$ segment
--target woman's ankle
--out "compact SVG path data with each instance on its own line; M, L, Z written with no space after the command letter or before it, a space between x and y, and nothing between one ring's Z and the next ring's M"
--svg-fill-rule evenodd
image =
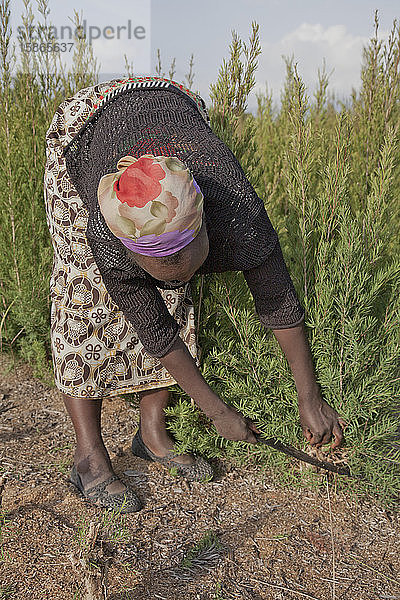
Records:
M78 472L81 474L92 472L105 471L112 471L111 462L107 451L103 443L92 446L81 446L77 445L75 453L74 462Z
M142 439L146 445L146 441L150 444L162 445L170 444L171 439L167 432L164 420L153 420L141 419L140 424L140 428Z

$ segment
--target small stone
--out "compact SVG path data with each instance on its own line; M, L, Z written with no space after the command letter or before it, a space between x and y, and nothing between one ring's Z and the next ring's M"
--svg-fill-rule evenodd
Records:
M124 475L131 477L142 477L146 474L145 473L138 471L127 469L129 470L124 471Z
M186 480L182 480L181 484L184 489L188 492L190 492L190 487L187 481Z

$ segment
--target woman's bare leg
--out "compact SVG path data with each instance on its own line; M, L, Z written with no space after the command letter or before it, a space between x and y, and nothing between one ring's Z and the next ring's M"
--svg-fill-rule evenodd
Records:
M101 412L102 400L96 400L75 398L62 393L65 406L73 424L77 442L74 462L85 489L89 489L114 474L109 456L103 441L101 434ZM126 487L121 481L114 481L107 487L107 491L111 493L119 493L125 491Z
M139 392L140 400L141 433L144 444L157 456L164 457L169 451L174 449L174 444L173 440L168 434L166 430L164 409L168 406L170 399L170 391L166 388L161 389L149 390ZM192 464L194 461L193 455L185 454L173 459L184 464Z

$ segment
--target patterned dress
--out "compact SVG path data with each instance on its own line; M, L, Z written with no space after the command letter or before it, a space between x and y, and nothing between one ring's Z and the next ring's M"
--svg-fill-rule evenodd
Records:
M67 172L63 149L75 136L89 117L111 95L127 88L138 87L165 86L172 81L156 77L140 77L123 80L115 80L82 89L59 105L46 135L46 162L44 180L44 196L47 219L54 252L53 266L50 282L51 310L51 345L56 388L75 398L101 398L172 385L176 382L158 360L146 353L132 325L108 294L86 238L88 213ZM181 327L180 337L199 366L199 355L196 339L194 311L189 283L177 289L166 290L158 288L169 312ZM195 100L204 119L210 122L204 102L200 97L177 83L171 82Z

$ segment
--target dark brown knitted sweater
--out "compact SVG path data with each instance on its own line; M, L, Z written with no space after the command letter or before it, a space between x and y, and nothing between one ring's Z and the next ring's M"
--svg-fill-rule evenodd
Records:
M99 208L97 198L98 183L104 174L116 171L117 160L129 154L138 158L144 154L176 156L190 168L204 195L204 210L210 248L208 257L196 273L207 273L242 270L255 301L256 310L263 325L275 329L292 327L304 320L304 311L299 302L283 258L277 235L271 224L262 202L249 182L233 153L212 131L201 115L194 101L175 87L170 88L136 89L122 91L98 108L64 150L68 173L89 213L86 235L106 287L111 297L134 327L146 350L151 356L162 357L169 351L179 333L179 326L168 310L157 288L172 289L182 286L184 282L165 282L156 280L129 259L125 245L109 231Z

